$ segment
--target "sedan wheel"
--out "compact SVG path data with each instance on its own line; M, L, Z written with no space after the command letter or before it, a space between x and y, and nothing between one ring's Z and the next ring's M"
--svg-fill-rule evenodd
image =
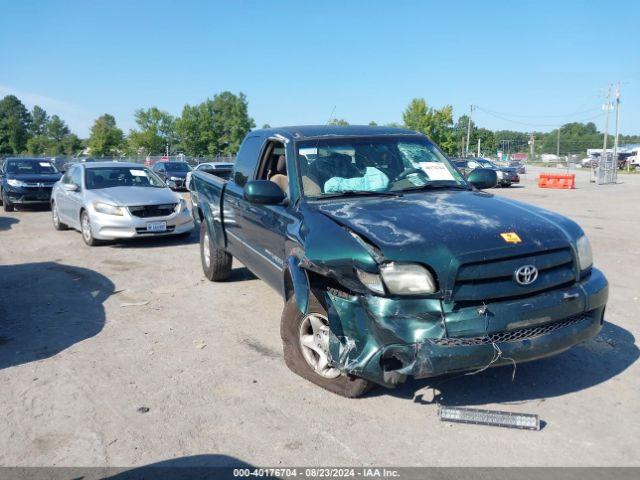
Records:
M319 375L330 380L336 378L341 375L339 370L330 366L328 357L329 337L329 328L327 318L317 313L307 314L300 325L299 334L300 344L303 356L309 366Z
M86 244L90 246L94 246L99 244L99 241L94 238L92 234L90 220L88 213L84 211L81 216L81 231L83 239Z
M53 202L52 205L51 212L52 210L52 219L53 225L56 230L64 230L68 229L68 226L60 221L57 203Z

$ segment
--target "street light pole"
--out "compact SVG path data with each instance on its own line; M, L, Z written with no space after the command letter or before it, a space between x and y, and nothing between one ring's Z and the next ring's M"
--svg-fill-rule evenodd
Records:
M466 145L465 156L468 157L469 149L470 136L472 115L474 110L474 105L470 105L470 112L468 120L468 125L467 134Z

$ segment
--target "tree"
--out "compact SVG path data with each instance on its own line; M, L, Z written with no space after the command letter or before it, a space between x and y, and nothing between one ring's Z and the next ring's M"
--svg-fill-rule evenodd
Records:
M403 120L406 127L420 132L426 135L448 154L453 153L454 147L454 142L452 136L452 131L453 119L451 106L446 106L439 110L427 106L426 101L422 98L417 98L412 100L403 113Z
M95 120L94 124L91 129L88 145L91 155L100 157L117 155L123 143L124 136L122 130L117 128L115 118L109 114L104 114Z
M263 124L262 129L268 129L272 128L271 125L268 124L268 123L264 123L266 124Z
M165 152L168 147L170 149L175 147L177 143L177 138L175 128L175 119L167 112L159 110L156 106L148 109L138 109L135 113L135 120L140 130L131 130L129 136L129 144L130 150L137 151L143 151L147 154L160 154Z
M44 109L37 105L33 107L32 114L32 120L30 132L32 136L45 135L47 125L49 121L49 117L47 113Z
M374 121L370 121L368 125L372 127L375 127L379 125Z
M0 154L18 154L25 151L32 120L31 114L17 97L13 95L6 95L0 102Z
M70 130L66 124L61 118L56 115L53 115L46 125L45 131L47 136L56 143L60 143L66 136L70 134Z
M46 135L41 135L32 136L27 142L26 148L29 155L37 156L45 155L49 151L51 147L51 143L49 139Z
M216 142L216 154L220 153L229 155L236 154L242 141L248 132L255 127L254 121L248 114L248 104L246 97L243 93L236 95L228 91L226 91L214 96L211 106L213 113L213 129Z
M62 153L68 156L73 156L83 149L83 143L77 135L71 133L62 140L60 144Z
M183 153L193 156L212 155L217 154L217 143L213 126L213 103L210 99L196 106L185 105L183 109L181 117L176 120L175 124L175 128L179 141L180 147Z
M341 126L348 126L349 124L346 120L342 119L332 118L328 123L328 125Z

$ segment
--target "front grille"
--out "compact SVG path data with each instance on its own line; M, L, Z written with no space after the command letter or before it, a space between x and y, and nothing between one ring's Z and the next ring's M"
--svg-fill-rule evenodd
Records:
M430 342L440 346L450 347L463 346L486 345L490 344L516 341L533 338L545 335L562 328L576 324L590 318L588 315L580 314L558 321L537 326L508 331L497 332L483 336L475 337L464 337L433 339L429 339Z
M167 226L165 231L149 231L144 227L137 227L136 230L137 234L142 235L160 235L173 232L175 228L175 226Z
M132 215L140 218L159 217L165 217L171 215L175 210L177 203L170 204L155 205L139 206L133 206L127 207Z
M485 302L489 300L506 299L510 297L520 297L563 286L567 286L574 282L576 278L573 255L569 248L563 248L534 254L494 259L487 261L464 264L459 267L453 291L453 300L457 302ZM514 279L514 272L520 267L525 265L534 265L539 271L538 277L532 284L524 286L517 283Z

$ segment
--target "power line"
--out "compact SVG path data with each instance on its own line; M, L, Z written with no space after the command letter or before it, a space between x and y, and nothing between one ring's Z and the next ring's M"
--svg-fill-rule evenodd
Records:
M511 123L534 127L558 127L562 125L557 123L545 124L539 124L510 119L486 109L480 107L476 105L475 108L489 115L504 121ZM597 115L588 118L573 120L573 122L584 122L593 120L601 117L603 114L602 112ZM589 111L596 110L593 109Z
M539 115L517 114L512 114L501 112L494 111L486 108L483 110L490 112L494 114L502 115L508 117L534 118L555 118L570 117L600 110L597 106L589 109L578 111L568 114L546 115Z

